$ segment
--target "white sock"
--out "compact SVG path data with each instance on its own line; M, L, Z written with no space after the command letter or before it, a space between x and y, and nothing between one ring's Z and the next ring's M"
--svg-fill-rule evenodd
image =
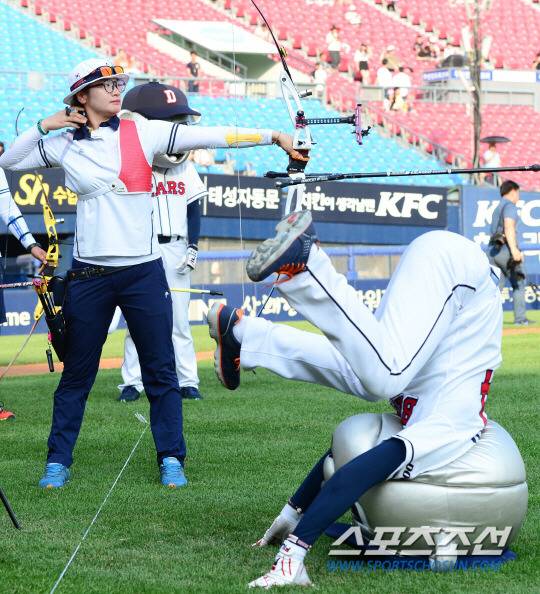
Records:
M293 542L288 538L286 538L281 547L287 549L283 552L291 556L295 559L299 561L303 561L308 551L308 549Z
M295 523L295 525L301 520L302 514L298 512L296 508L287 503L281 511L280 515L285 518L287 522L291 524Z
M244 334L247 321L245 317L246 316L242 316L236 324L234 324L233 329L233 334L237 341L241 344L243 339Z

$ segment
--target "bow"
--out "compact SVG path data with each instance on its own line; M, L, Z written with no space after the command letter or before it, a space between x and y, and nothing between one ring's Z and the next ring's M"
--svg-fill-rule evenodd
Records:
M55 304L54 291L55 287L64 283L63 279L55 275L55 271L58 266L60 256L59 243L56 224L64 220L55 218L46 193L40 178L36 172L36 179L41 185L43 217L48 240L48 246L46 254L47 263L43 263L33 281L33 285L38 297L38 302L34 311L34 320L38 321L44 313L48 329L48 347L45 349L50 372L54 372L54 367L51 349L53 347L59 360L63 361L65 354L65 324L61 308Z
M38 297L38 301L34 310L34 322L23 343L0 376L0 381L4 378L10 369L16 362L26 346L37 327L40 320L44 314L49 331L48 336L49 345L46 352L50 372L55 371L50 346L54 348L60 361L64 359L65 351L64 339L65 331L65 325L60 307L55 305L54 298L52 291L54 284L61 282L54 274L60 258L59 242L56 228L56 224L63 221L55 218L40 177L35 171L35 179L40 184L42 198L41 202L43 218L48 241L48 246L46 254L47 263L43 263L35 276L31 281L1 285L1 288L16 288L24 286L32 286Z
M309 129L310 125L353 124L356 141L361 145L363 137L369 133L370 127L363 131L361 123L361 104L357 105L353 114L349 116L328 118L306 118L301 100L313 94L309 91L300 92L294 82L286 60L287 53L284 47L280 45L264 15L254 0L250 0L263 20L277 49L282 66L280 77L280 89L290 118L294 128L293 141L293 148L304 156L306 160L301 160L290 157L286 173L270 171L264 175L271 178L288 177L295 183L288 187L285 210L285 214L289 213L293 206L293 201L296 195L294 210L300 210L302 206L301 202L305 189L303 182L305 178L305 169L309 157L309 153L315 143Z

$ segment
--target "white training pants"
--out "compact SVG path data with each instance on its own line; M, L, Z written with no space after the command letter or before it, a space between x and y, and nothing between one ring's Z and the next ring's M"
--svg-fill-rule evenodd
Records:
M497 368L501 360L502 307L495 277L483 251L471 241L448 231L433 231L418 237L405 251L375 315L366 307L343 275L337 273L326 254L314 245L308 261L308 270L279 285L278 289L295 309L324 333L320 336L263 320L246 318L241 350L242 368L264 367L284 377L318 383L370 400L390 399L401 394L407 410L398 411L405 428L400 436L408 441L408 463L415 457L411 476L451 461L466 451L474 443L470 440L483 429L486 421L484 387L486 372ZM440 456L421 460L438 448Z

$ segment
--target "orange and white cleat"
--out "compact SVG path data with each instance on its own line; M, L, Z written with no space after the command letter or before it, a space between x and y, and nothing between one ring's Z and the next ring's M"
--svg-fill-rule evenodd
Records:
M290 214L278 223L275 236L264 241L253 251L246 265L247 276L254 282L262 281L273 273L288 277L278 282L283 282L306 270L307 263L312 245L318 241L312 221L311 211L298 211Z
M235 337L233 331L234 325L238 323L243 315L242 309L236 309L220 304L214 304L208 315L209 334L216 342L217 346L214 355L214 363L216 375L225 388L230 390L234 390L240 385L240 352L241 346L239 341Z

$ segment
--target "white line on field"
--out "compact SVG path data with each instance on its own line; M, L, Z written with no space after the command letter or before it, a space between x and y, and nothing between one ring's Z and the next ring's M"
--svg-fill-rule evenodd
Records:
M49 594L53 594L62 580L68 569L75 558L79 550L97 519L101 511L122 475L122 474L136 450L148 427L148 423L142 414L136 413L135 415L139 421L145 423L144 428L139 438L130 453L123 466L93 518L84 533L81 539L51 590Z

